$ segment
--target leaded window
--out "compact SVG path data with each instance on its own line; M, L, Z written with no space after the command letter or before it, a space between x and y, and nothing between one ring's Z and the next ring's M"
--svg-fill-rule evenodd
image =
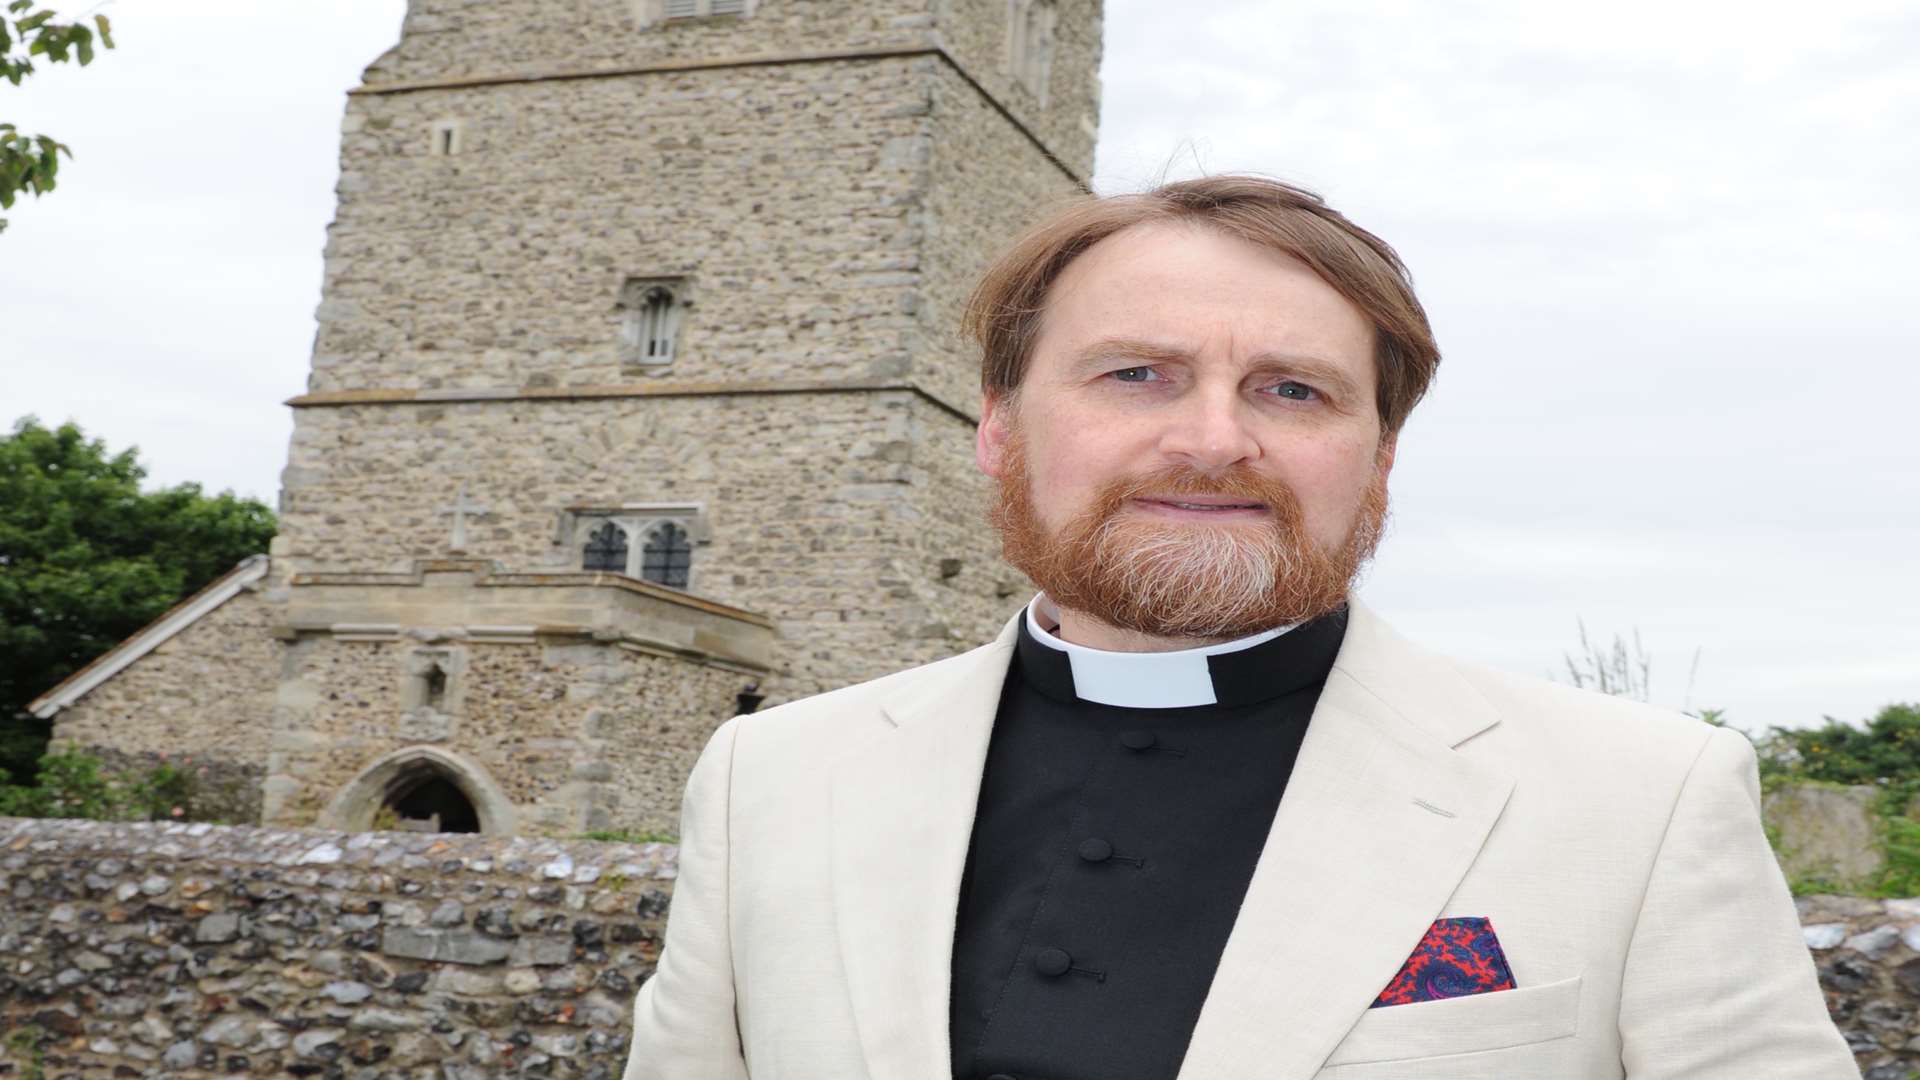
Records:
M612 572L684 590L697 586L694 549L711 542L711 528L702 504L681 502L663 503L632 502L609 506L573 506L561 510L552 540L569 551L552 563L592 571Z
M593 531L584 550L583 569L625 572L628 564L629 544L625 531L616 523L608 520Z
M687 587L692 550L687 531L676 523L664 522L648 532L642 554L641 578L646 580L676 588Z
M670 363L674 358L679 328L686 305L683 281L630 279L623 290L620 302L622 315L621 330L622 360L632 364L661 365Z

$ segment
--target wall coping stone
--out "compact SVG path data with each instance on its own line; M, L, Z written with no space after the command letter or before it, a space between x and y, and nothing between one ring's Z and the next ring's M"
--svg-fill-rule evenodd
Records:
M241 866L426 868L524 878L533 883L589 883L614 874L631 879L671 880L677 876L678 845L660 842L632 843L512 835L364 832L172 822L118 822L0 817L0 869L19 869L35 861L35 854L57 851L64 855L127 853L148 857L217 862Z

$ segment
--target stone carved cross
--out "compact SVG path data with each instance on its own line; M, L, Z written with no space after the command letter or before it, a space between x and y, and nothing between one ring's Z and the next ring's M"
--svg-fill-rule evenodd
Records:
M466 550L466 515L483 516L489 514L489 509L484 505L469 503L466 495L467 485L464 479L460 485L454 505L441 507L437 513L453 515L452 533L449 544L449 551L462 552Z

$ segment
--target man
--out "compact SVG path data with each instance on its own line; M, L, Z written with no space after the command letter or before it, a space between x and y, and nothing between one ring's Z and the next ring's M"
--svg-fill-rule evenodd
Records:
M1859 1075L1826 1012L1788 894L1758 822L1755 759L1745 737L1676 714L1452 661L1409 645L1348 594L1380 534L1397 433L1439 360L1427 321L1393 250L1303 190L1253 177L1215 177L1074 205L1023 237L983 278L969 313L986 387L977 460L999 483L993 518L1008 558L1042 590L992 643L964 655L723 724L693 769L684 804L680 872L658 973L638 991L627 1080L1242 1080L1444 1080L1464 1078L1839 1078Z

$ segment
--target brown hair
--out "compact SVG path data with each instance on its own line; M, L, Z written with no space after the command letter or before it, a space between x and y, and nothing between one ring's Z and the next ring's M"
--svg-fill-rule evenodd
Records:
M1049 215L1016 240L985 272L968 302L962 330L982 347L982 387L991 394L1013 394L1023 377L1037 336L1046 293L1065 267L1097 242L1134 225L1159 221L1195 221L1300 260L1362 311L1375 329L1378 409L1385 434L1397 432L1430 383L1439 361L1439 350L1406 268L1389 244L1348 220L1311 191L1270 178L1248 175L1219 175L1164 184L1143 193L1080 199Z

